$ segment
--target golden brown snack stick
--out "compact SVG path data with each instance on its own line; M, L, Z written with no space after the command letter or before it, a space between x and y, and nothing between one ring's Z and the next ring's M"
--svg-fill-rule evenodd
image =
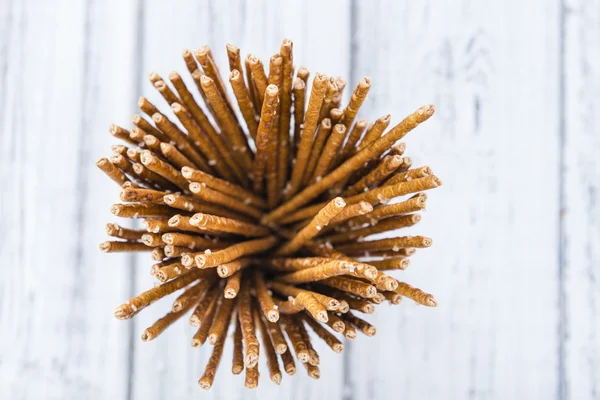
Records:
M348 243L357 239L361 240L370 235L398 229L414 225L420 221L421 216L417 214L411 214L392 218L391 218L380 221L375 225L355 230L344 232L342 232L328 236L322 238L322 241L331 243L332 244Z
M342 98L343 92L347 84L347 82L342 78L338 76L338 77L335 78L335 82L338 90L337 90L332 101L334 107L340 107L341 105Z
M333 298L317 292L298 288L294 286L288 285L281 282L275 281L271 281L271 288L277 292L283 295L288 296L298 296L301 292L306 292L314 297L326 310L333 311L338 310L339 306L339 302ZM315 311L314 315L316 316L321 310L320 308L313 310Z
M309 157L303 178L303 183L306 184L308 183L314 172L324 147L331 132L332 127L330 118L325 118L321 122L317 131L313 145L311 149Z
M246 96L250 99L248 89L242 75L244 71L242 65L240 51L238 47L232 44L226 44L226 48L228 59L230 72L237 70L241 77L241 83L243 84L243 88L246 92ZM252 111L255 112L255 110Z
M170 105L176 102L180 102L181 101L175 94L168 86L163 79L159 77L159 80L158 80L154 82L154 86L161 94L167 103Z
M151 253L151 258L156 261L161 261L166 258L165 254L164 253L164 249L160 247L156 247L158 248L154 248Z
M147 134L152 135L156 137L162 141L168 141L168 137L149 122L142 117L136 114L132 117L132 121L139 131L134 133L133 130L129 133L131 138L134 134L137 142L141 142L140 137L143 138L143 135Z
M344 122L343 121L344 113L344 110L337 108L333 108L330 112L330 118L332 122L333 125Z
M319 122L319 115L325 92L327 79L325 75L317 73L313 81L313 84L306 112L301 136L296 154L296 159L292 169L290 182L286 192L287 199L296 194L301 185L302 180L312 145L315 131Z
M198 383L200 387L206 390L210 389L214 381L215 376L222 357L224 343L225 339L225 335L222 335L215 344L213 350L206 367L202 377L199 379Z
M130 135L128 130L121 127L115 124L111 124L109 127L109 133L114 137L121 140L134 145L137 145L137 142L136 142L130 138Z
M224 297L221 301L220 306L216 314L212 325L209 331L208 340L211 345L215 345L222 338L224 339L226 336L228 327L231 320L231 316L233 309L235 301L231 298Z
M256 88L257 102L257 109L261 109L264 99L265 91L268 85L268 79L265 73L264 67L262 61L252 54L247 55L248 65L250 68L252 77Z
M159 149L166 159L174 166L178 169L180 169L185 166L196 166L196 163L198 163L197 168L210 173L214 171L209 165L205 158L199 153L195 163L192 161L179 151L176 147L169 143L164 143L164 142L160 144Z
M161 234L155 233L144 233L146 234L142 235L141 241L147 246L152 247L163 247L167 244L162 241L162 239Z
M402 215L417 211L420 211L424 209L426 205L427 195L424 193L418 193L407 200L393 204L379 206L374 208L373 211L363 216L353 218L348 221L348 225L352 227L359 226L368 223L375 225L379 221L390 217Z
M402 237L399 237L360 242L336 246L337 250L346 254L354 254L367 251L390 250L398 251L401 248L423 248L430 247L432 243L432 239L421 236L406 236Z
M165 245L163 249L166 256L169 257L177 257L185 255L189 253L190 253L190 249L186 247L175 246L171 245Z
M307 371L308 376L316 380L320 379L320 370L318 366L314 365L311 364L307 362L308 363L303 363L303 364Z
M304 310L304 306L292 299L284 301L274 298L274 301L277 307L280 314L295 314L299 312Z
M304 119L305 108L306 102L306 85L304 81L299 78L295 78L293 85L293 91L294 99L293 97L294 107L294 123L293 144L295 149L300 139L302 126Z
M205 184L208 187L229 195L243 201L243 202L254 206L261 209L267 209L267 204L261 197L256 195L252 192L242 187L204 172L187 167L183 167L182 170L182 175L191 182L197 182Z
M382 260L378 260L368 261L369 264L375 266L378 270L382 271L391 270L405 270L408 266L410 262L410 259L405 257L397 257L395 258L391 258Z
M144 150L141 155L141 160L143 165L152 171L166 179L174 184L182 190L188 192L188 182L175 167L168 163L161 160L155 155L148 150Z
M179 276L188 271L180 262L175 262L171 263L170 260L180 261L180 258L175 258L173 259L169 259L169 262L165 265L155 270L153 274L160 282L166 282L178 276ZM159 264L164 264L163 262Z
M204 202L194 197L184 195L177 193L173 194L164 195L164 201L169 207L190 212L202 212L210 214L214 214L225 217L236 219L242 221L250 221L249 217L243 215L216 205Z
M244 62L245 64L245 75L248 89L248 93L253 105L254 110L258 113L262 106L259 102L256 83L252 73L249 56L247 56Z
M234 375L238 375L244 370L244 366L243 357L244 357L243 350L243 339L240 321L236 314L236 316L234 319L235 327L233 339L234 345L233 351L232 368L232 372Z
M308 350L308 347L303 339L302 335L295 320L289 316L285 316L282 320L283 327L286 332L294 350L296 357L299 361L303 363L307 363L310 358L310 354Z
M244 82L243 76L239 70L233 69L228 77L232 87L240 110L248 128L249 133L253 139L256 139L258 124L256 120L256 115L253 104L250 98Z
M338 197L331 201L321 209L309 224L299 232L287 243L280 248L276 253L279 255L285 255L294 253L304 245L308 241L317 235L323 227L327 226L330 220L340 213L346 204L342 198Z
M260 347L255 332L255 327L252 312L252 304L250 294L250 290L247 279L244 279L242 283L242 288L239 294L238 315L242 330L244 345L245 349L244 364L247 369L257 366L258 361Z
M312 182L320 180L330 169L335 158L339 151L345 137L346 131L344 125L340 124L336 124L333 128L331 133L328 138L319 158L316 166L308 182Z
M171 215L172 211L167 206L148 203L135 203L131 204L114 204L111 208L111 213L116 216L124 218L147 218L167 216Z
M167 328L173 323L183 316L188 311L194 306L194 302L189 302L186 306L179 311L175 312L170 312L158 320L151 326L146 329L142 335L142 341L150 341L158 336Z
M330 277L348 274L351 267L349 263L337 260L332 261L310 268L277 276L276 279L282 282L293 284L298 284L318 281L326 279Z
M335 314L330 312L329 314L328 312L328 319L326 323L330 328L336 332L340 333L345 331L346 327L346 324Z
M106 158L102 158L97 161L96 165L110 178L116 183L120 186L124 183L128 181L128 178L115 166Z
M208 254L202 254L196 255L194 259L196 264L200 268L209 268L232 261L246 255L259 253L273 247L277 242L277 238L274 236L268 236L263 238L237 243L225 249Z
M339 354L343 351L344 347L342 343L338 339L319 323L310 318L303 316L304 320L320 338L324 340L327 345L335 352Z
M288 348L285 352L280 355L283 363L285 372L289 375L291 376L295 374L296 370L295 363L293 356L290 349Z
M216 231L232 233L238 235L252 237L262 237L267 235L272 232L265 226L248 223L234 219L217 216L204 213L197 213L190 219L190 223L198 228Z
M432 170L428 166L424 166L418 168L412 169L402 172L396 174L386 181L384 185L392 185L397 183L402 182L408 181L413 179L417 179L432 175Z
M332 277L322 281L320 283L355 295L364 298L371 298L375 296L377 292L376 287L367 283L353 279L344 277L338 277Z
M348 312L341 317L346 321L347 321L347 325L351 324L358 329L363 333L368 336L374 336L376 333L376 328L367 322L357 317L350 312Z
M358 152L362 150L372 143L376 140L380 138L389 125L391 120L391 116L389 113L388 115L378 118L373 125L369 128L365 134L364 138L360 142L358 146L353 152Z
M258 326L263 344L264 352L266 356L267 366L269 370L269 374L272 381L278 385L281 383L282 376L277 357L277 354L275 350L267 329L265 322L255 307L255 324Z
M180 190L175 184L141 164L136 162L133 166L134 173L141 179L153 185L165 190L177 191ZM140 155L141 160L141 152Z
M193 270L180 277L146 291L136 296L118 307L115 312L115 317L118 319L128 319L132 317L140 311L155 301L184 287L203 276L204 271L198 270Z
M280 159L279 155L280 149L280 130L279 132L281 107L282 85L283 78L282 73L282 68L283 60L280 54L275 54L270 58L269 85L276 85L279 91L278 94L280 101L277 106L276 113L271 134L271 139L268 144L268 150L269 156L267 160L266 174L265 177L267 189L267 200L269 208L273 208L279 202L281 193L279 188L286 182L279 182L279 175L284 171L279 171L279 165Z
M226 194L213 190L202 184L195 182L189 183L189 190L197 197L207 202L220 205L236 211L245 215L247 215L255 219L260 219L262 212L256 208L230 196Z
M256 293L255 295L257 299L262 313L267 320L271 322L277 322L279 318L279 313L274 303L270 293L265 284L264 275L256 270L254 270L254 289Z
M431 307L437 307L437 300L430 294L426 293L421 290L410 285L406 283L398 281L398 287L394 291L402 295L402 296L410 298L416 302L423 305Z
M281 354L285 353L288 349L287 341L284 336L279 322L274 323L267 320L265 322L276 352L277 354Z
M221 264L217 267L217 271L218 275L222 278L226 278L243 269L247 267L252 263L252 259L247 257L243 257L230 262Z
M257 133L256 144L257 149L253 169L253 175L254 191L258 193L263 191L264 185L264 178L267 173L267 169L269 154L270 143L276 139L276 133L274 129L277 116L276 111L278 107L278 95L279 91L276 85L269 85L263 94L265 100L262 104L261 115Z
M219 285L214 285L206 291L206 293L199 303L198 303L189 319L190 325L200 327L205 320L203 320L204 317L212 303L219 297Z
M198 347L203 345L206 341L210 327L212 326L218 308L219 302L224 299L219 296L214 296L211 301L208 307L202 316L199 323L199 327L197 331L194 335L192 339L192 347Z
M202 46L194 52L194 56L202 68L202 69L207 76L214 81L221 97L222 97L229 111L233 113L233 108L230 100L228 97L226 88L224 83L219 73L218 68L214 62L209 46Z
M259 378L258 364L255 365L251 367L247 366L246 370L245 383L245 387L249 389L253 389L257 387L258 386Z
M414 112L393 128L385 135L345 162L321 180L311 185L263 217L263 223L269 223L274 222L280 219L285 215L310 201L328 188L360 168L368 161L384 152L395 142L403 137L418 125L428 119L434 112L435 108L431 105L427 105Z
M348 131L352 125L357 114L359 109L363 103L366 98L371 86L371 80L367 77L363 77L359 82L359 83L352 94L350 101L348 105L344 110L343 122Z
M182 310L185 308L189 309L190 302L195 306L197 305L200 300L200 297L207 288L212 284L212 280L206 279L187 287L182 294L177 297L172 306L172 312L177 312Z
M242 275L241 270L228 277L226 285L224 289L224 297L228 299L232 299L236 297L239 291L240 287L240 283Z
M403 161L402 157L398 156L386 156L374 169L351 186L342 193L342 196L351 196L367 190L373 187L378 186L393 173L396 171Z
M304 325L302 314L298 314L298 315L294 317L296 323L305 343L306 343L309 353L310 357L308 363L311 365L316 366L320 364L320 358L318 354L312 345L310 337Z
M284 39L280 48L280 53L283 60L282 75L283 75L281 87L280 104L281 111L280 115L279 130L278 172L277 179L278 194L282 192L288 179L289 169L290 141L291 111L292 99L293 63L293 45L292 41L288 39Z
M106 232L108 236L125 239L126 240L130 240L135 241L140 240L142 236L147 231L122 227L120 225L112 223L108 223L106 226Z
M138 188L125 188L120 191L119 197L121 201L126 202L140 202L158 204L164 204L163 198L167 193L163 191L154 190L150 189Z
M100 244L99 247L101 251L106 253L125 252L131 252L150 251L153 249L140 242L133 242L111 241L107 241Z

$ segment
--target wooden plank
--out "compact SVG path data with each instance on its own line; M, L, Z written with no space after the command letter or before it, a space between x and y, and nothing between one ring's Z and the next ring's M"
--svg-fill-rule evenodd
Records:
M563 19L564 23L563 83L564 99L563 142L564 152L562 170L563 185L562 190L563 206L561 255L562 259L561 292L562 296L561 309L562 334L564 342L562 349L564 360L561 371L563 382L561 389L562 398L569 399L599 398L600 392L600 282L598 271L600 252L598 245L600 241L600 166L597 155L600 150L600 118L598 114L600 89L600 56L597 50L600 45L600 1L572 0L565 2Z
M2 361L0 365L0 398L125 398L127 390L128 327L111 317L115 304L129 295L126 256L101 256L97 247L104 238L104 223L108 219L110 202L115 198L116 186L100 173L92 163L103 154L109 154L108 116L122 121L129 114L131 63L130 6L101 8L81 2L58 1L48 5L13 2L2 8L3 27L2 44L2 124L0 168L3 182L9 183L2 193L0 227L7 239L0 248L0 257L6 267L0 287L1 305L0 328Z
M433 237L434 247L417 253L408 271L396 274L402 279L437 296L440 306L436 309L425 309L406 302L398 308L380 307L372 319L379 329L376 339L358 338L352 345L350 376L352 387L346 398L386 398L390 392L403 399L442 398L556 398L557 366L557 278L558 218L558 186L557 171L559 138L556 120L559 111L558 64L558 5L540 0L525 3L514 1L498 3L468 2L459 7L440 2L382 1L356 4L355 80L364 74L374 77L373 88L363 113L372 119L393 111L393 123L425 103L436 103L438 112L432 119L407 137L408 152L416 165L429 164L446 185L430 194L429 206L421 224L412 231Z

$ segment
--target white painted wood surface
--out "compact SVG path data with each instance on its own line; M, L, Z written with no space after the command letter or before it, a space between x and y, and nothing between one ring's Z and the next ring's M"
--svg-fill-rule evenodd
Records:
M0 5L0 230L4 238L0 243L0 399L179 399L183 398L270 399L600 399L600 205L600 168L597 158L600 147L600 0L465 1L175 1L31 1L1 0ZM341 357L322 350L322 380L313 382L301 372L276 387L263 378L257 391L243 390L243 378L229 374L229 345L213 389L205 394L196 384L208 357L206 349L190 349L191 329L180 322L151 344L140 342L141 331L163 313L166 304L158 304L127 323L112 318L114 306L151 285L147 257L104 255L97 250L117 192L92 163L107 152L112 141L106 131L111 122L128 125L139 94L162 103L145 78L151 70L165 76L172 70L185 71L180 50L209 44L221 64L225 63L224 43L231 42L265 59L277 50L283 36L294 40L296 66L347 77L353 87L364 74L373 78L373 89L360 115L371 120L391 112L394 123L424 103L436 103L437 115L407 137L408 152L416 164L428 163L444 181L444 187L433 192L418 231L434 238L434 247L417 255L406 274L406 280L435 294L441 306L432 310L410 304L380 309L371 319L379 327L376 338L359 337Z

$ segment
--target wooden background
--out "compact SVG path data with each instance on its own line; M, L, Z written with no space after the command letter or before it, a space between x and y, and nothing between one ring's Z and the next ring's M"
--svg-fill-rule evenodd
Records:
M219 398L228 399L600 399L600 387L600 4L600 0L312 1L198 1L0 0L0 360L0 399L146 399ZM436 103L437 114L407 137L408 153L418 165L427 163L444 181L443 187L431 193L429 207L417 231L434 239L434 247L415 256L405 280L434 294L441 305L435 310L406 303L394 308L382 307L371 319L379 329L376 338L358 337L341 356L322 350L322 379L314 382L301 371L276 388L264 373L257 391L243 390L243 378L231 376L227 355L212 390L206 394L197 385L210 349L190 349L191 328L179 322L153 343L140 341L142 330L170 306L162 302L127 323L111 316L116 305L152 284L147 256L105 255L97 250L118 191L93 165L98 158L109 153L112 142L106 129L111 122L128 125L139 95L158 98L147 81L147 72L185 71L180 50L209 43L221 64L225 62L224 43L231 42L266 59L278 49L282 37L294 39L296 66L307 65L311 71L346 76L352 88L364 74L373 78L373 87L360 116L371 120L390 112L394 123L423 104Z

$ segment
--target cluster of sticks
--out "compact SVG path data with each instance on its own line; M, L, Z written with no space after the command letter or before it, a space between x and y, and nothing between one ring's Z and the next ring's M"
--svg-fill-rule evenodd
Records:
M194 348L207 342L215 346L199 386L210 389L221 358L230 322L234 327L232 373L239 374L246 368L245 386L252 388L258 386L258 352L264 353L271 381L281 383L280 357L285 373L295 374L294 354L312 378L319 379L319 359L307 326L337 354L343 351L343 344L334 333L353 340L357 331L373 337L376 328L355 315L373 313L376 305L386 302L397 305L404 296L426 306L437 306L434 297L388 275L388 271L405 269L416 248L430 247L431 240L421 236L404 236L374 240L365 237L418 224L427 199L423 191L442 184L427 166L413 168L400 139L435 112L433 105L423 106L385 133L391 120L388 114L368 126L366 120L354 120L371 86L370 78L362 78L345 107L341 104L346 81L316 73L308 93L309 70L301 66L294 75L291 40L284 40L278 53L271 57L267 70L256 56L248 55L243 69L238 47L227 45L234 104L208 47L182 53L195 87L189 87L175 71L168 76L174 90L155 72L148 77L173 111L165 115L145 98L139 99L139 108L148 118L135 114L131 131L112 124L109 133L128 144L113 145L111 158L100 159L96 165L119 185L121 202L110 209L116 217L143 219L144 230L107 224L107 234L116 239L100 244L102 252L150 252L155 263L150 272L162 283L119 306L114 314L119 319L129 319L157 300L180 290L171 311L143 332L142 339L149 342L191 310L190 324L198 328L191 342ZM393 203L388 201L407 194L413 196Z

